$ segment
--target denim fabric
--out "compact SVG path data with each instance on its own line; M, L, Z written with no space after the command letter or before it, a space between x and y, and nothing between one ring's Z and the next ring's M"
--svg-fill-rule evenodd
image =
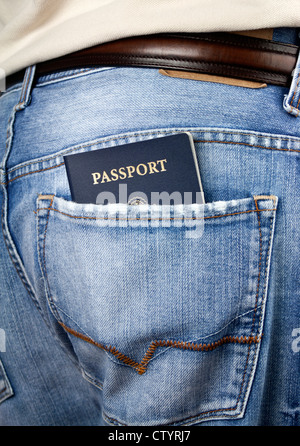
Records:
M299 365L300 343L299 298L299 171L300 131L298 115L300 89L297 66L290 89L271 85L259 90L163 76L155 69L109 67L62 72L34 79L34 66L27 70L24 82L5 92L0 99L0 132L2 231L0 257L0 325L2 336L0 379L0 425L167 425L171 426L210 425L299 425ZM114 147L127 143L183 132L192 132L199 163L206 204L168 207L76 204L72 202L63 159L63 155Z

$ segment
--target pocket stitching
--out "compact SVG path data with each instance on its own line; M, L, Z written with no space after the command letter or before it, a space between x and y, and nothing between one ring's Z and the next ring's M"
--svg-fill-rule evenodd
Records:
M231 417L237 417L242 413L246 401L246 397L251 381L252 372L256 365L257 355L257 350L264 333L253 335L254 326L258 308L265 303L266 297L267 270L268 268L271 249L272 229L276 208L276 197L270 196L268 197L273 200L274 208L270 209L259 209L257 204L259 200L265 200L268 196L254 196L255 205L255 209L214 216L200 217L203 219L223 217L253 212L257 212L260 246L260 250L258 280L253 318L251 332L251 336L226 336L217 341L207 344L195 344L192 342L188 342L165 340L156 340L152 341L146 353L140 363L135 361L124 354L118 351L116 347L108 346L98 343L91 338L80 333L65 325L58 316L58 323L69 333L100 348L108 353L110 353L126 364L132 367L141 375L145 373L148 365L155 351L159 347L167 347L198 351L210 351L224 344L233 343L248 344L248 350L244 372L240 390L235 406L230 408L222 408L205 411L180 421L183 422L188 422L213 413L221 412L227 412L219 415L218 418L228 418L228 411L233 411L237 409L243 392L246 374L249 364L251 345L254 344L255 348L253 355L252 365L248 379L247 387L244 393L244 401L239 412ZM262 300L262 304L258 306L258 300L261 283L260 279L262 266L261 262L262 258L262 236L260 218L260 212L269 211L273 212L270 225L268 246L266 252L266 262ZM46 234L51 210L56 211L71 218L96 219L104 219L104 217L98 217L76 216L65 213L52 207L53 202L55 195L43 196L51 200L49 208L38 208L36 215L41 210L48 210L47 220L44 232L43 254L44 262L44 267L46 274L45 251ZM262 313L261 313L257 329L257 334L260 330L262 321ZM50 289L49 284L47 280L49 291Z
M202 217L163 217L153 218L151 217L137 218L129 219L131 218L108 217L84 216L72 215L51 207L53 200L53 198L50 204L50 207L46 208L40 208L34 213L38 214L39 211L43 211L45 210L58 212L59 213L70 218L78 219L91 220L115 220L119 221L124 220L147 220L151 218L151 220L174 220L183 218L189 220L198 220L211 219L231 216L249 213L255 212L255 213L272 211L276 211L276 208L270 209L253 209L232 213L217 215ZM48 219L49 217L50 211L48 214Z
M250 336L233 337L229 336L224 337L213 343L203 344L197 344L189 342L164 340L155 340L151 342L140 364L119 351L116 347L106 346L93 340L92 338L69 327L63 323L54 303L50 299L50 287L47 275L46 260L45 256L46 252L46 238L50 214L50 211L55 211L63 215L77 219L102 220L106 217L77 216L66 213L52 207L55 196L55 194L39 195L38 200L50 200L49 207L37 209L36 214L40 211L48 211L44 232L43 248L42 249L43 268L48 286L49 294L49 302L59 324L69 333L107 352L112 354L127 365L132 367L141 375L145 373L149 362L158 346L163 346L187 349L191 349L197 351L204 351L213 350L218 347L227 343L254 343L259 343L262 337L252 336L253 327ZM268 211L274 211L277 209L259 209L257 205L257 201L260 197L254 197L256 208L248 210L218 215L202 217L195 217L195 219L205 219L226 217L236 215L247 213L256 212L259 217L259 212ZM258 283L257 288L256 299L252 327L256 316L258 293L260 288ZM261 260L262 245L260 246L260 258ZM261 245L261 231L260 233L260 244ZM245 365L247 367L248 358ZM175 217L169 217L171 220ZM238 396L237 405L239 400ZM159 345L163 343L165 345Z
M193 342L189 342L168 340L155 340L151 342L143 358L140 363L135 361L126 355L120 352L117 348L110 345L108 346L93 340L92 338L81 333L69 327L62 322L58 322L66 331L74 336L87 342L113 355L119 360L132 367L137 371L139 375L143 375L146 371L149 363L154 354L155 350L159 347L170 347L193 351L211 351L218 347L228 343L251 344L258 344L261 340L261 336L225 336L217 341L206 344L198 344Z

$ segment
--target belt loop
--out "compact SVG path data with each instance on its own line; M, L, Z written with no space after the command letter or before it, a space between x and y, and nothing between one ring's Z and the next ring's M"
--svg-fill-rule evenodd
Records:
M284 98L283 105L284 110L296 117L300 116L300 53L299 51L297 63L294 70L293 71L293 77L289 92Z
M36 66L34 65L27 68L24 76L23 81L20 98L18 103L16 106L16 110L18 111L23 109L30 103L31 97L30 95L33 83L35 72Z

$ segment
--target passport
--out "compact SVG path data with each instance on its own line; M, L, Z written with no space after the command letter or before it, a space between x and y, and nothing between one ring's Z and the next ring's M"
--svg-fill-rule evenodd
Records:
M142 204L181 204L204 203L204 198L198 162L192 136L188 131L174 135L155 138L108 148L64 156L64 161L66 169L72 200L78 203L106 204L111 203Z

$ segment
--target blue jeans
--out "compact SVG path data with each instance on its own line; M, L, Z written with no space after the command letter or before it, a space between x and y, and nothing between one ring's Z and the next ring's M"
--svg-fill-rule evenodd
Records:
M42 76L33 83L35 67L28 67L23 82L6 91L0 99L0 136L2 235L0 241L0 350L0 425L129 425L208 426L299 425L299 360L300 356L299 281L299 209L300 99L300 66L298 62L290 89L271 85L257 89L165 77L155 69L103 67L73 70ZM120 217L121 209L110 206L72 203L63 159L63 155L114 147L127 143L183 132L191 132L195 143L206 203L195 205L196 217L191 225L183 224L188 210L180 207L181 218L174 217L176 209L171 206L169 216L159 215L154 219ZM291 41L294 30L276 30L277 39Z

